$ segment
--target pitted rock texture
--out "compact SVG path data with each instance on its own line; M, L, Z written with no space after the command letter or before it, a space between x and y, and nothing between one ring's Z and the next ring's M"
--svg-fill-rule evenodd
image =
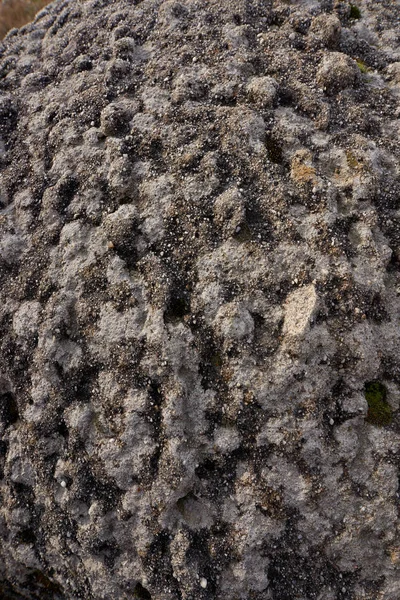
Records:
M200 0L72 1L52 3L29 26L11 32L0 47L0 536L0 595L5 598L87 600L131 599L174 600L399 600L399 498L400 306L399 101L400 93L399 4L391 0L335 1Z

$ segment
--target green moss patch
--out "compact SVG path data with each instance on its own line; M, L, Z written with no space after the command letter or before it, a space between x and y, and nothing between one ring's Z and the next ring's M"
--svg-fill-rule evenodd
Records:
M356 60L356 63L358 67L363 74L365 74L369 72L369 70L366 64L361 60Z
M382 426L389 425L392 421L392 413L391 408L386 399L387 392L385 386L378 381L373 381L365 383L365 395L368 405L368 411L366 421L371 424L378 426Z
M350 15L349 15L351 19L360 19L361 17L361 12L358 6L351 4L350 7Z

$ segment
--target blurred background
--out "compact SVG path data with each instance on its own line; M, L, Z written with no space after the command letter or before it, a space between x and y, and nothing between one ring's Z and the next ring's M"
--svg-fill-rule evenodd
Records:
M3 39L7 32L11 29L16 27L18 28L33 20L35 14L41 10L45 6L50 3L50 0L0 0L0 39Z

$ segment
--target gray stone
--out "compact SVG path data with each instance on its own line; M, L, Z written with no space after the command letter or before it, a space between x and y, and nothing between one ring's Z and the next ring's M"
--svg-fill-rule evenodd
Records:
M350 2L235 0L56 1L38 14L33 24L9 34L0 46L0 597L35 600L98 600L142 598L157 600L362 600L400 598L398 504L400 369L399 106L399 24L397 3L359 1L361 19L351 18ZM365 386L379 381L386 391L380 424Z

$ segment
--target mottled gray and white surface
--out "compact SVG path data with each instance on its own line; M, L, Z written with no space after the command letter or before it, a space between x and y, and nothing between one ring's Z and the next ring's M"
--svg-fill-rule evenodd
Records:
M399 179L400 7L395 0L360 0L360 13L346 0L269 1L265 0L73 0L54 3L39 14L33 24L11 32L0 47L0 596L33 600L398 600L400 596L399 497L400 435L400 183ZM378 424L370 415L364 385L375 380L387 389L386 417Z

